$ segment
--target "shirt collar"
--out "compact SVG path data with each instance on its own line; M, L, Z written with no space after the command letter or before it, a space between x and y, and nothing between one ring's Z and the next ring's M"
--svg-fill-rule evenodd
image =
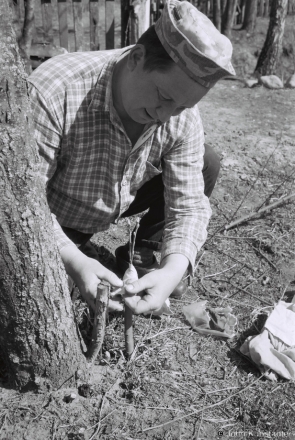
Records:
M114 56L111 57L110 60L105 63L102 68L99 75L95 86L94 95L88 108L88 111L98 111L102 110L110 112L113 108L112 99L112 78L115 66L117 62L124 53L130 50L133 46L129 46L124 48L120 50L115 50Z

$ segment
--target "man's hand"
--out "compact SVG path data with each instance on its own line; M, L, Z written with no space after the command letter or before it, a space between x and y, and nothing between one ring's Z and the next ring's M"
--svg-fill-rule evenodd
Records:
M188 266L188 260L183 254L170 254L163 260L159 269L150 272L141 278L139 280L125 286L126 293L130 296L125 297L125 302L132 311L136 314L152 312L160 308L178 284Z
M97 292L97 286L102 280L107 281L114 287L119 287L123 286L123 282L112 272L106 268L96 260L88 257L81 252L76 246L68 246L61 249L61 255L67 274L70 275L77 286L82 296L87 302L92 309L95 309L95 300ZM117 295L109 299L109 311L123 311L122 296Z

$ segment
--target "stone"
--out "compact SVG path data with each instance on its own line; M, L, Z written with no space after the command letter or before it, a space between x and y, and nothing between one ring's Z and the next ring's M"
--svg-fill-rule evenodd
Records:
M290 76L290 78L286 81L285 86L285 87L290 88L295 88L295 72L294 74Z
M261 76L260 79L260 83L261 83L266 87L270 89L280 89L284 88L284 87L283 83L280 78L275 75L267 75L265 76Z
M257 85L258 85L258 79L245 79L244 83L245 85L246 86L250 88L252 88Z

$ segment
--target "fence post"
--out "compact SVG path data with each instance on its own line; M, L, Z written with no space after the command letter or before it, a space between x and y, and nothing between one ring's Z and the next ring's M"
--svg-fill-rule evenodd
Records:
M98 0L90 0L89 3L89 8L90 30L90 50L92 51L99 50L99 27L98 25L99 21L99 17Z
M149 0L132 0L132 8L130 12L130 44L135 44L139 38L145 31L149 26L149 8L147 8L146 3Z
M114 5L115 4L114 0L106 0L105 16L106 30L106 49L113 49L115 45L114 33L115 27Z
M63 47L68 50L68 33L67 12L67 4L66 0L57 0L58 4L58 14L59 28L60 46Z
M82 14L83 16L82 8L82 4L81 0L73 0L72 4L73 4L74 29L75 35L75 51L82 51L83 49L83 23Z

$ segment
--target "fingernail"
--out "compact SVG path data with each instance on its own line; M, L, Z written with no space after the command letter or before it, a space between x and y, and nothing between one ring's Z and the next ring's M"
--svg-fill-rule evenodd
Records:
M129 290L133 290L134 288L135 287L131 284L127 284L125 287Z

